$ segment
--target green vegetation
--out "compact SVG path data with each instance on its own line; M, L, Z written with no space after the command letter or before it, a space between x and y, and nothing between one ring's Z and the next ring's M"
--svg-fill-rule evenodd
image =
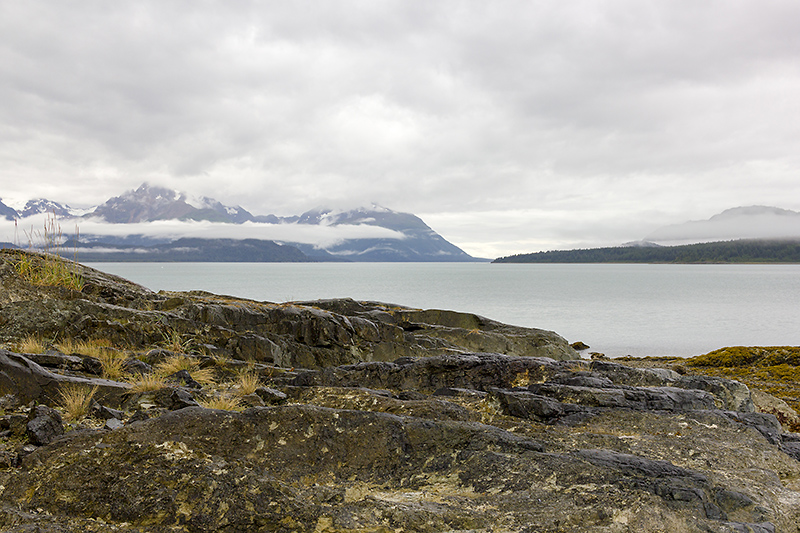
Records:
M757 388L785 401L792 408L800 413L800 347L782 346L780 347L728 347L686 360L684 366L690 368L693 373L738 380L748 386Z
M686 362L686 366L697 367L724 367L729 368L747 366L768 367L782 365L800 366L800 347L742 347L728 347L717 350L692 358Z
M635 247L617 247L540 252L527 254L520 254L496 259L494 263L800 263L800 240L736 240L730 241L677 246Z
M41 257L30 253L20 252L16 269L20 276L31 284L43 286L59 286L78 291L82 290L84 283L82 277L78 274L74 263L69 262L54 254L46 253Z

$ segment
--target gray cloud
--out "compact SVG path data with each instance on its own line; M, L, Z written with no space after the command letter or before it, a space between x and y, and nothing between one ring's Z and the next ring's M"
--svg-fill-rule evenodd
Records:
M64 2L34 1L0 3L0 197L46 197L75 205L92 205L147 181L241 205L255 213L295 214L320 204L375 202L419 215L446 237L475 255L503 254L592 243L605 244L637 239L660 225L708 217L729 207L758 203L800 210L798 141L800 137L800 44L794 24L800 17L800 4L793 1L644 2L636 0L568 2L422 2L360 1L332 2Z

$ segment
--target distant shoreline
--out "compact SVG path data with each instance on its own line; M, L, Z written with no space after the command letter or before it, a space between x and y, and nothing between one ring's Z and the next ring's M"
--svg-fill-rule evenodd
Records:
M673 246L629 246L540 252L508 256L495 259L492 263L565 263L666 264L800 264L800 240L735 240L729 241Z

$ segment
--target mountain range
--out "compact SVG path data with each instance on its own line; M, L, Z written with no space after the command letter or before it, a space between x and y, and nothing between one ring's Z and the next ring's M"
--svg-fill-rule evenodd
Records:
M73 221L81 227L79 243L75 243L82 261L385 261L478 261L442 237L415 215L395 211L376 205L347 211L318 208L297 216L255 215L240 206L227 206L212 198L191 196L186 193L146 184L89 209L78 209L47 199L30 200L18 210L0 202L0 217L22 221L31 216L52 213L61 221ZM271 234L284 235L280 239L263 237Z

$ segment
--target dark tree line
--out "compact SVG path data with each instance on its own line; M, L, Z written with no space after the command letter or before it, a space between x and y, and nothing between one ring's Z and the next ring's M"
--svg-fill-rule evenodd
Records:
M675 246L653 247L615 247L541 252L509 256L496 259L494 263L800 263L800 240L737 240L731 241Z

